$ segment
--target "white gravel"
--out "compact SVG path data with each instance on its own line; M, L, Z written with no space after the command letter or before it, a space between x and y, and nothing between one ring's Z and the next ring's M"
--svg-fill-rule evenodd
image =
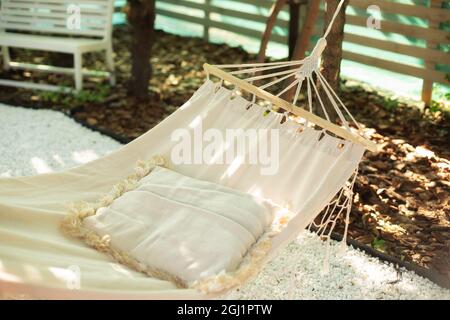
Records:
M332 242L329 267L329 273L322 273L326 250L326 244L313 234L304 231L300 236L267 265L257 277L241 288L230 292L226 297L230 299L441 299L450 300L450 291L442 288L428 280L406 270L398 270L394 267L353 248L347 248L345 252L340 252L338 243ZM48 110L34 110L0 105L0 177L9 177L56 171L90 161L118 148L121 144L107 137L83 127L61 113Z
M12 107L0 104L0 177L9 177L51 172L78 165L94 160L118 148L121 144L110 138L83 127L62 113L50 110L35 110L18 107Z
M254 280L248 283L243 287L230 293L226 298L231 299L387 299L439 299L450 300L450 290L442 288L427 279L423 278L412 272L403 269L399 270L392 265L383 262L359 250L349 247L342 251L339 242L332 241L330 249L329 270L326 274L323 267L327 248L327 244L319 239L316 235L305 231L270 263L263 270Z

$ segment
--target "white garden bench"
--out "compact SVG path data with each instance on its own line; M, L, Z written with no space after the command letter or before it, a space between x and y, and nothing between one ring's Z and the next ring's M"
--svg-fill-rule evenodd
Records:
M77 92L83 88L83 76L88 75L109 77L111 84L115 84L112 42L112 17L114 6L114 0L0 0L0 40L5 70L10 68L59 73L74 74L75 88ZM10 60L9 49L12 47L74 54L74 68L69 68L14 62ZM107 71L82 70L82 55L85 53L104 50L106 54ZM0 85L21 87L54 91L61 90L61 86L0 79ZM63 90L74 90L67 87Z

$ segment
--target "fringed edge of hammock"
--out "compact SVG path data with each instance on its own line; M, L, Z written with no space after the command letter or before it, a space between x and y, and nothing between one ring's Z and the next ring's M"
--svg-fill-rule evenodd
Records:
M138 161L135 172L122 181L113 186L112 190L94 203L82 201L69 204L69 213L63 220L60 226L64 233L73 237L80 238L87 244L97 250L108 254L118 262L147 275L158 279L170 281L175 284L178 288L186 288L187 286L182 280L170 274L158 269L150 267L140 262L124 251L115 249L111 245L111 237L108 235L101 236L90 229L85 227L83 223L85 218L95 215L99 208L111 205L113 201L128 191L136 189L139 181L153 170L157 166L167 167L167 161L162 156L154 156L150 161Z
M342 188L338 192L332 201L329 202L324 211L320 223L316 224L314 220L308 225L308 231L313 230L322 239L327 242L327 250L325 258L323 262L323 272L326 273L329 271L329 261L331 236L337 224L338 219L345 213L345 217L344 221L345 227L341 243L341 253L345 252L347 241L348 228L350 221L350 216L354 193L353 189L358 175L358 168L353 173Z
M268 229L249 250L240 266L236 271L227 273L223 272L215 276L195 282L193 286L198 289L204 292L218 292L227 290L241 285L247 280L257 274L263 266L266 260L265 258L271 249L272 239L280 233L292 218L294 214L285 208L286 212L276 219ZM318 227L316 233L327 242L327 252L323 264L323 271L328 273L331 235L337 223L338 218L340 218L345 210L345 229L341 245L341 251L345 250L346 246L346 241L353 197L353 189L358 173L357 168L346 183L338 192L332 201L330 201L326 207L323 217L320 224L316 224L313 220L308 227L309 232L312 226ZM334 212L338 207L338 213Z
M228 290L241 285L246 281L258 274L263 266L266 259L265 259L272 247L272 239L281 232L293 216L294 214L285 208L282 208L283 212L277 217L274 220L264 233L252 246L247 252L237 270L230 272L223 271L217 275L205 278L197 281L192 284L192 287L197 289L204 293L211 292L217 293Z
M88 217L95 215L98 209L109 206L116 199L126 192L136 189L140 180L146 176L157 166L167 167L168 163L163 156L154 156L151 160L138 162L135 172L124 180L114 185L111 191L95 202L80 201L69 205L69 213L62 221L60 227L63 233L73 237L82 239L85 243L101 252L107 253L116 261L151 277L172 282L179 288L193 288L205 293L219 293L240 285L257 274L264 264L264 259L272 247L272 239L281 232L284 227L289 221L293 214L287 210L275 220L258 240L247 252L238 268L234 271L230 272L223 271L216 275L195 281L190 285L173 275L140 262L124 251L115 249L111 245L111 237L107 235L101 236L83 225L83 221Z
M241 285L247 280L257 274L263 266L266 260L265 258L271 249L272 239L279 234L292 218L294 214L287 209L285 214L281 215L279 219L275 219L269 228L249 250L240 266L236 271L227 273L223 272L215 276L195 282L193 286L198 289L204 292L218 292L227 290ZM316 224L314 221L309 224L308 229L310 232L312 225L317 228L316 233L327 242L327 249L326 256L323 262L323 272L327 273L329 269L329 260L331 235L339 219L345 211L345 229L343 238L341 244L341 251L345 250L347 234L353 197L353 189L358 173L357 168L346 183L338 192L333 200L328 203L320 223Z

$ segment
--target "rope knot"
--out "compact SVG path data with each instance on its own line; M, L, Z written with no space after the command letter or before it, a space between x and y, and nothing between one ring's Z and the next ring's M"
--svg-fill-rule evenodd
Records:
M295 76L297 80L298 79L302 80L307 77L311 76L313 72L319 69L319 61L324 50L326 48L327 42L325 38L320 38L309 56L304 59L304 62L298 70Z

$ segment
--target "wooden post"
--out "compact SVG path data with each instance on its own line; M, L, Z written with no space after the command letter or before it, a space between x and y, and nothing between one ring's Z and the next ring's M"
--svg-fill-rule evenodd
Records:
M205 5L204 10L204 14L206 22L203 27L203 38L205 42L209 42L209 30L210 12L210 8L211 0L204 0Z
M422 101L429 105L431 103L432 99L433 81L429 79L424 79L422 89ZM440 25L440 21L434 18L435 19L429 19L429 29L439 29ZM425 59L425 66L426 70L434 70L436 65L435 66L435 62ZM439 0L430 0L430 6L436 8L440 8L443 2ZM437 49L438 42L431 41L427 41L427 48L432 49Z

